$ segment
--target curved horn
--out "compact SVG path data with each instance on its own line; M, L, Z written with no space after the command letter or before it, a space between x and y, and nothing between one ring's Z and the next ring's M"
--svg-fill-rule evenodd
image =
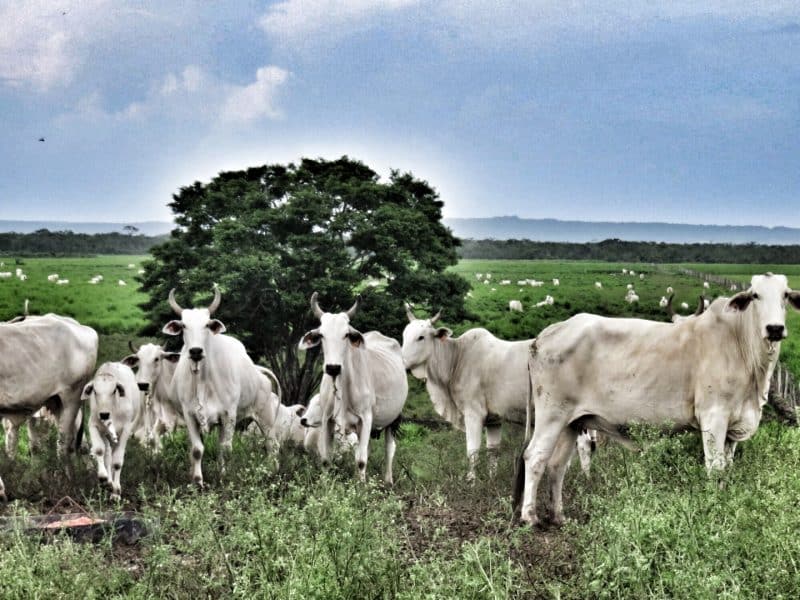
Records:
M221 300L221 294L218 286L214 283L214 298L208 308L209 315L213 315L214 313L219 307Z
M183 309L177 302L175 299L175 288L172 288L169 293L168 300L170 305L173 310L178 316L182 316Z
M699 297L698 305L696 310L694 314L694 316L698 316L702 314L705 310L705 297L702 293Z
M318 292L315 291L312 295L310 300L311 308L315 316L320 319L324 312L320 307L317 300L318 296Z
M133 354L137 354L138 352L138 350L134 345L132 341L133 340L129 340L128 345L130 349Z
M441 317L442 309L440 309L435 315L430 318L430 321L431 325L435 324Z
M346 311L346 316L347 314L348 319L352 319L355 314L356 311L358 306L361 299L361 295L358 295L352 307Z
M410 322L411 322L417 319L416 318L411 309L411 308L408 302L404 303L405 308L407 317L409 321Z
M666 307L665 307L670 318L671 319L675 316L675 312L673 308L672 303L674 297L674 293L669 296Z

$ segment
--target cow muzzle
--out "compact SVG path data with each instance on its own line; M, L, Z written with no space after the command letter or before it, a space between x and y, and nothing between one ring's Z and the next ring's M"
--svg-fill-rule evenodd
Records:
M138 389L143 392L148 392L149 390L150 384L147 382L137 382Z
M772 342L778 342L783 340L786 336L786 329L784 325L780 324L772 324L766 326L767 339Z
M189 356L192 361L197 362L203 360L203 349L198 347L193 347L189 349Z
M341 373L342 368L341 365L327 364L325 367L325 373L334 378L338 377Z
M108 421L110 418L110 413L108 412L100 412L98 416L101 421Z

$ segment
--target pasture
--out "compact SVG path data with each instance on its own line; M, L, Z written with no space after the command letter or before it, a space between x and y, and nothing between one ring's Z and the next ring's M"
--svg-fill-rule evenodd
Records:
M574 464L565 483L565 511L569 521L562 529L520 527L512 518L510 493L513 463L523 432L513 424L505 428L498 474L490 481L482 456L477 485L467 484L463 432L409 422L402 427L395 463L395 487L387 490L381 483L383 444L372 443L367 486L356 483L351 459L341 459L325 471L316 460L293 448L282 449L278 467L265 453L261 439L238 434L226 475L219 474L213 433L205 459L207 489L201 492L190 485L186 434L181 431L167 438L163 452L157 457L131 442L123 474L121 510L138 510L154 525L151 535L134 547L75 543L64 537L46 544L17 530L0 534L0 576L5 597L124 597L407 598L667 598L793 598L800 585L800 514L795 508L800 492L800 430L766 421L752 440L740 445L734 467L723 476L722 486L706 477L698 435L690 433L660 438L645 428L634 433L645 449L637 454L609 444L599 447L588 480ZM703 287L699 280L642 265L547 261L463 261L453 268L473 285L467 305L474 318L462 324L441 320L457 334L480 324L504 339L531 338L547 325L582 311L667 320L658 302L668 286L675 287L675 307L686 301L693 311ZM122 358L143 321L129 263L141 264L142 257L104 257L77 259L24 259L28 281L0 281L0 320L19 314L24 298L30 298L32 314L50 311L71 315L101 332L100 361ZM16 461L0 457L0 469L12 502L1 509L4 516L45 512L67 494L94 511L114 508L83 455L70 482L54 455L54 442L46 452L28 457L24 438ZM412 378L405 415L429 423L437 420L423 386ZM796 315L788 321L790 333L782 353L792 360L800 337ZM70 285L56 287L45 278L53 271L71 279ZM800 268L775 268L799 287ZM624 301L629 283L641 298L634 305ZM518 279L543 280L542 287L518 286ZM521 300L523 313L510 313L508 300ZM103 286L85 283L97 272L104 274ZM489 285L476 280L475 273L492 273ZM752 267L730 266L732 273L746 275ZM550 294L554 304L533 307ZM706 294L728 294L713 284ZM622 267L636 270L636 276L622 275Z

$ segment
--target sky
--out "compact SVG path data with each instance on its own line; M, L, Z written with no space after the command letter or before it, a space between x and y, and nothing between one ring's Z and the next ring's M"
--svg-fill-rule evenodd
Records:
M520 216L529 218L800 226L800 1L580 0L310 0L254 1L0 0L0 219L134 222L172 219L167 204L180 187L213 178L220 171L298 160L302 156L334 159L344 154L362 161L386 177L392 168L412 172L438 189L448 217Z

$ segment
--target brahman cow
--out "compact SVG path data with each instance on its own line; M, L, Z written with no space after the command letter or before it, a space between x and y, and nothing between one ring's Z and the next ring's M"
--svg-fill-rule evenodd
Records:
M170 398L170 388L180 353L166 351L162 346L148 343L136 348L130 340L129 347L132 353L122 359L122 363L132 368L137 366L136 379L138 388L143 396L143 417L135 435L138 441L146 446L150 446L157 454L161 449L161 435L174 431L178 423L183 421L180 403Z
M81 404L81 391L91 376L97 356L98 346L98 336L94 330L80 324L73 319L52 314L26 318L22 321L9 324L0 323L0 417L30 416L45 405L57 416L59 425L58 451L61 455L73 453L76 436L76 420ZM5 499L5 488L0 480L0 499Z
M358 436L358 443L355 449L355 460L361 481L365 481L370 435L384 432L386 453L385 480L389 485L393 483L392 465L396 446L395 434L408 393L408 385L399 344L394 340L374 331L362 334L349 324L357 309L358 299L348 311L339 313L328 313L319 308L316 291L311 298L311 307L321 326L306 333L298 345L303 350L322 344L324 370L320 390L320 403L322 412L319 450L322 461L327 461L335 431L345 436L353 430Z
M530 346L529 368L535 408L535 431L523 455L524 467L518 470L515 500L523 491L521 517L524 522L537 523L536 496L538 485L546 467L549 471L553 522L563 522L562 488L567 462L579 431L590 426L624 442L626 427L634 422L701 431L707 472L724 469L732 460L737 442L751 438L760 423L762 407L766 402L770 378L780 352L780 342L787 334L785 323L786 304L800 310L800 293L790 290L785 275L754 275L749 289L728 298L717 298L704 313L673 324L635 319L608 318L583 313L546 328Z
M179 401L191 443L190 456L192 477L196 484L203 487L202 458L204 450L203 436L213 424L219 426L220 461L223 469L225 456L232 451L232 439L236 422L246 419L254 419L263 431L269 431L274 422L275 413L270 408L271 383L255 366L241 342L224 334L226 327L220 320L212 318L221 301L221 294L215 284L213 302L206 308L183 309L176 301L174 287L169 294L169 305L180 318L167 323L162 330L167 335L182 335L184 343L176 367L168 397Z
M121 492L120 478L127 443L139 426L142 415L142 402L134 373L128 366L118 362L106 362L99 367L92 381L85 386L82 395L82 399L89 402L90 416L88 429L91 442L91 452L97 462L97 475L100 482L110 485L112 500L119 500Z

